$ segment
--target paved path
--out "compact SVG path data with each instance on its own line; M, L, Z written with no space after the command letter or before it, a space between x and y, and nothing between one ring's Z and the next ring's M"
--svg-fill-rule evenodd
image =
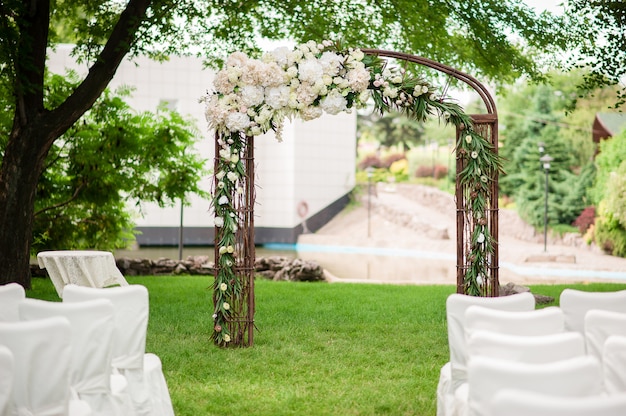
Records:
M399 185L392 189L379 186L368 207L367 197L364 197L362 205L342 212L316 233L301 235L297 244L299 257L318 261L334 275L345 281L381 282L405 284L455 284L456 278L455 207L453 197L435 189L416 185ZM549 242L544 253L543 235L538 235L513 212L501 209L499 227L500 282L523 284L540 284L602 281L626 283L626 259L605 255L595 247L562 245Z

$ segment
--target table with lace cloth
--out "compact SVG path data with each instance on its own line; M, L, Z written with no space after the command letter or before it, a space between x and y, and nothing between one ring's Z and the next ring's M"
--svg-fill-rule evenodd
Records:
M116 265L114 256L111 252L100 251L62 250L60 251L46 251L38 253L37 257L40 268L45 268L58 294L61 299L64 286L70 284L99 288L117 285L125 286L129 285Z

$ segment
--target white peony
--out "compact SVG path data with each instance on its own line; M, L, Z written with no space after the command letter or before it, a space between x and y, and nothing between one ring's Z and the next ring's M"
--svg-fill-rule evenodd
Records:
M335 115L347 109L347 100L340 92L336 90L332 90L321 100L320 105L323 110L329 114Z
M285 47L279 47L270 52L270 54L278 65L284 68L288 67L289 61L289 55L291 52L290 48Z
M307 59L299 63L299 77L300 81L304 82L308 82L314 84L318 79L322 78L324 73L323 68L321 64L318 60L314 59Z
M333 77L339 74L340 69L343 61L343 57L333 52L327 51L320 56L319 61L323 69L323 74Z
M249 59L247 55L245 53L241 52L234 52L228 57L225 63L227 67L231 66L232 67L244 67Z
M247 85L242 87L240 91L241 99L241 103L245 106L249 107L253 107L262 104L265 96L263 87L257 86Z
M347 77L348 82L350 87L356 92L361 92L367 89L369 85L370 79L370 74L368 70L364 69L353 69L348 72Z
M289 100L290 88L286 86L281 86L279 87L270 87L265 90L265 101L267 105L274 109L281 109L287 106Z
M301 119L306 121L315 119L320 117L323 113L322 109L320 107L314 106L304 107L300 112L300 115Z
M247 114L238 112L232 112L226 117L225 121L225 125L228 130L232 132L241 131L245 130L249 127L251 122L250 118Z

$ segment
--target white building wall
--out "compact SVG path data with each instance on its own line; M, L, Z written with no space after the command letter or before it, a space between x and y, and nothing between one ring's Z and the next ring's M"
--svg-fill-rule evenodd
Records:
M354 174L356 139L356 114L342 114L337 116L325 115L320 119L307 122L297 121L286 123L282 143L277 142L272 132L255 138L257 201L255 208L255 226L273 228L293 228L302 222L297 213L298 202L305 201L308 205L308 218L349 192L355 184ZM195 120L198 130L204 138L197 143L196 149L207 162L209 168L213 167L214 143L212 133L208 131L204 115L204 104L198 101L211 88L214 71L203 69L201 59L190 57L172 57L169 61L161 63L145 58L140 58L133 62L123 61L109 87L114 89L122 85L131 86L135 89L127 101L136 111L155 111L160 103L166 101L179 112ZM178 227L180 223L180 206L161 208L156 205L145 203L137 212L136 225L142 227ZM209 201L193 195L190 206L183 207L183 223L185 227L211 227L213 223ZM49 68L51 72L63 74L70 68L81 74L87 73L87 65L78 65L70 55L71 45L60 45L49 57ZM211 177L202 178L201 186L206 190L210 189Z

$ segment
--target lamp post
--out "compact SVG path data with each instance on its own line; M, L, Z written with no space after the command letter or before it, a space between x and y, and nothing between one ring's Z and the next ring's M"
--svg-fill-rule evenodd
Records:
M368 229L367 234L368 238L371 237L371 189L372 183L373 169L371 166L366 169L368 181Z
M550 163L554 160L549 154L545 154L539 159L542 164L543 168L545 172L545 189L544 212L544 252L548 251L547 250L547 234L548 212L548 185L549 177Z

